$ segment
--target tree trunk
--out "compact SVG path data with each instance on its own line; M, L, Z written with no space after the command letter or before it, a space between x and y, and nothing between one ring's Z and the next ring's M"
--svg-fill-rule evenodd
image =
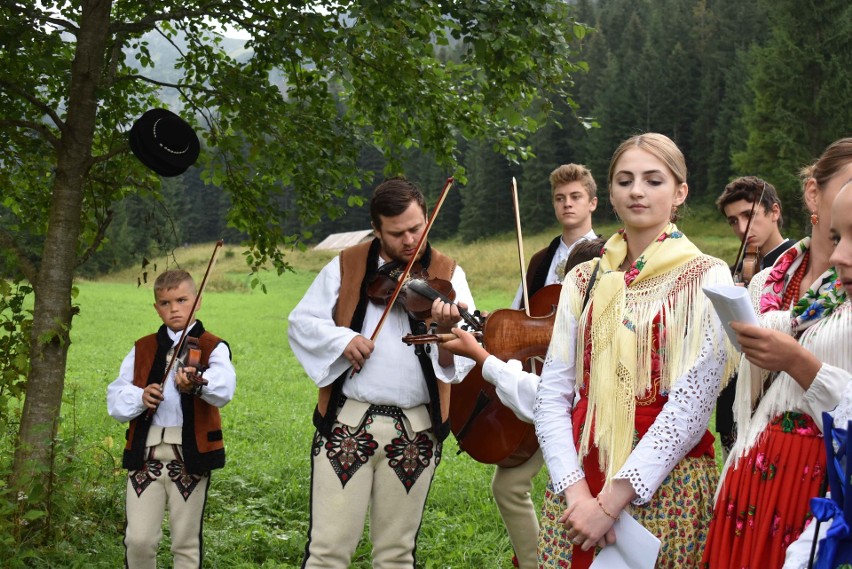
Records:
M28 375L26 396L16 449L12 480L15 488L29 496L31 507L46 507L49 503L49 493L53 470L53 442L56 435L63 391L72 314L71 305L71 289L78 260L77 252L80 233L84 182L90 161L98 104L96 92L102 73L112 0L84 0L67 98L67 116L61 133L46 236L38 276L34 285L35 295L30 356L31 368Z

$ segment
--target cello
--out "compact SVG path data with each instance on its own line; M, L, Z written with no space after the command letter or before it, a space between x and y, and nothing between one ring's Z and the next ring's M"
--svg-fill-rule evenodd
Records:
M521 420L507 407L499 401L495 387L483 379L481 366L476 365L462 382L452 385L450 403L450 428L457 440L460 452L465 452L479 462L510 468L522 464L538 450L538 442L533 425ZM545 355L549 345L556 313L552 306L548 315L532 316L529 307L531 303L524 278L525 263L521 241L516 182L513 177L512 186L521 271L525 310L499 309L489 314L482 327L483 346L491 353L502 360L515 359L523 361ZM554 301L551 293L541 298L545 306Z

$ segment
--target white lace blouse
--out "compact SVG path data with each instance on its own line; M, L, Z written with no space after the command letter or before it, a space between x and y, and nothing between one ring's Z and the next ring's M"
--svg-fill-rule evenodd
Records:
M719 390L725 365L713 348L724 343L724 333L721 323L713 312L709 325L705 327L698 358L682 377L678 378L659 414L645 435L638 443L614 478L628 480L636 493L635 506L647 503L676 464L699 442L706 430ZM556 319L567 319L571 332L568 342L570 348L565 361L549 353L542 372L534 410L536 430L550 474L553 490L560 493L585 477L574 442L571 417L576 397L575 376L577 321L570 311L560 309Z

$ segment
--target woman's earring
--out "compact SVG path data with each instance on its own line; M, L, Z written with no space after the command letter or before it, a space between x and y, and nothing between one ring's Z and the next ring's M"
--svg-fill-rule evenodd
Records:
M818 225L819 219L817 212L813 212L810 217L810 221L813 226L814 226Z

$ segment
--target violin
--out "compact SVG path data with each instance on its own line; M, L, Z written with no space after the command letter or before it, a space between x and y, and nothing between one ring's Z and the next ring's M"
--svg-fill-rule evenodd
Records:
M463 320L474 330L479 330L481 324L477 317L470 313L462 307L454 303L455 292L451 282L440 278L430 278L427 271L419 262L412 265L408 279L403 283L397 299L411 316L420 321L430 317L432 305L436 298L440 298L443 302L456 305ZM396 288L402 272L400 264L391 262L380 267L367 289L368 298L373 302L380 305L387 304Z
M200 286L197 291L196 295L185 325L182 331L177 344L177 348L169 361L161 380L157 383L163 385L169 376L174 366L178 361L180 356L185 353L188 354L185 357L189 358L190 351L187 347L188 343L193 342L197 353L197 360L194 366L186 363L186 367L195 367L197 372L198 378L191 378L194 383L199 386L207 384L207 380L203 380L198 372L200 365L201 351L197 339L186 334L189 330L189 326L192 322L200 300L207 283L210 273L218 258L219 253L224 244L224 240L220 240L216 243ZM145 420L150 420L156 412L157 407L148 409L145 415Z
M195 372L185 374L187 377L195 386L207 385L208 381L202 377L204 370L201 364L201 348L197 338L191 336L187 336L181 353L178 357L176 361L178 368L194 368Z
M741 282L747 286L754 275L760 271L761 257L762 259L759 248L755 245L748 245L743 256L742 265L740 271L735 276L735 282Z
M762 256L757 245L747 244L750 229L755 213L757 205L762 202L764 194L766 190L766 183L764 182L761 192L758 198L753 202L749 218L732 271L732 276L735 283L742 283L747 287L751 279L760 270ZM740 272L736 272L738 267Z
M452 385L449 414L450 427L458 442L459 452L465 452L478 462L497 465L507 468L515 467L527 461L538 450L538 442L533 425L520 420L514 412L500 402L495 386L483 379L481 366L477 365L468 374L462 382ZM531 310L499 309L485 317L479 338L487 351L504 361L511 359L523 361L545 356L550 342L561 285L545 287L529 299L525 285L523 248L520 242L520 228L518 227L519 261L524 292L524 303ZM454 339L455 335L432 334L418 337L427 341L448 341ZM519 221L515 180L512 185L517 225ZM409 336L402 340L408 343L417 338Z
M500 402L495 387L481 377L481 366L475 366L461 383L452 385L452 395L450 401L450 427L456 438L460 452L465 452L478 462L510 468L522 464L537 450L538 444L533 425L520 420L511 410ZM516 359L521 361L545 355L549 345L555 320L555 310L551 310L548 316L528 316L524 310L510 309L499 309L490 313L484 320L481 332L472 332L489 352L502 360ZM457 338L454 334L405 335L401 340L408 345L427 343L440 343Z

